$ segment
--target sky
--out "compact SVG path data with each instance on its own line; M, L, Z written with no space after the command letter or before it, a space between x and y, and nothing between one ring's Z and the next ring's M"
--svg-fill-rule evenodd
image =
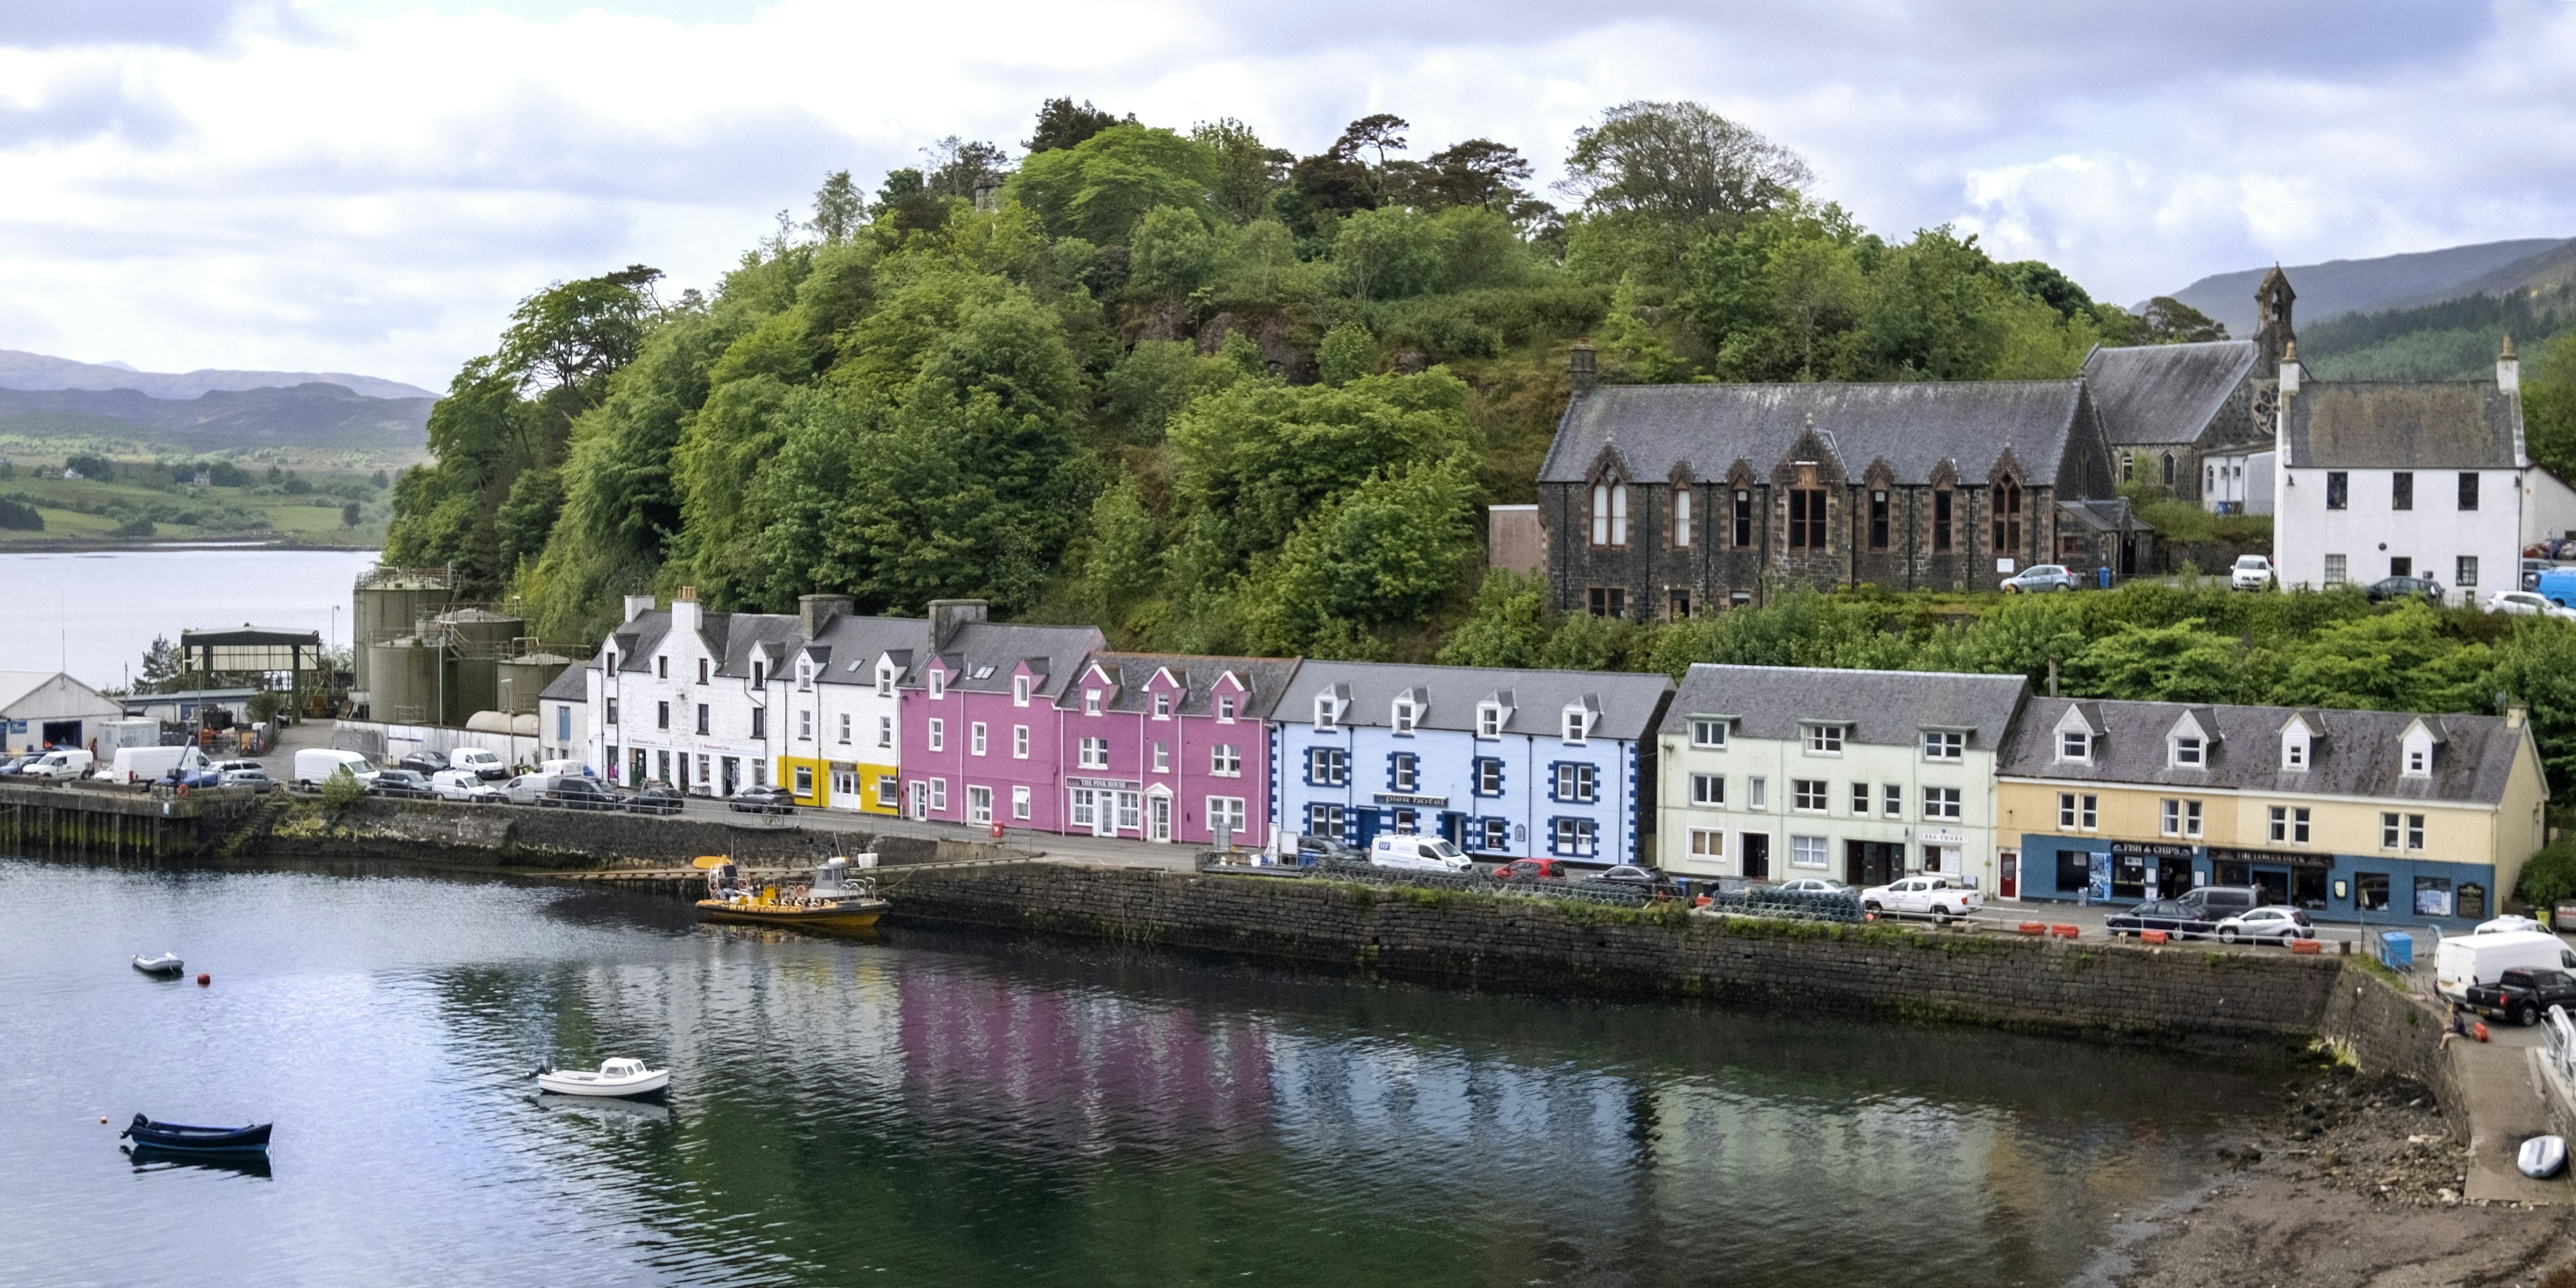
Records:
M646 262L682 286L706 287L837 168L874 180L947 134L1017 145L1041 99L1064 94L1173 128L1231 115L1300 154L1319 150L1352 118L1384 110L1408 118L1416 156L1477 135L1516 145L1552 180L1573 130L1628 99L1697 99L1804 155L1829 198L1884 234L1951 222L2003 258L2046 258L2102 298L2129 304L2217 271L2576 233L2576 0L2132 0L1870 0L1580 5L1519 0L1311 0L1287 4L985 0L969 5L621 0L484 5L435 0L0 0L0 346L166 371L208 367L354 371L442 389L461 361L489 350L513 303L547 283Z

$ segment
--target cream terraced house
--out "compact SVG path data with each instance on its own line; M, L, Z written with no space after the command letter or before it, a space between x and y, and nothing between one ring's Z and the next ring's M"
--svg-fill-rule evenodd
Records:
M1781 881L1813 876L1862 885L1881 884L1912 871L1938 871L1993 890L1996 874L1996 761L2028 689L2023 676L1703 665L1692 666L1670 704L1658 735L1658 843L1662 868L1678 875Z

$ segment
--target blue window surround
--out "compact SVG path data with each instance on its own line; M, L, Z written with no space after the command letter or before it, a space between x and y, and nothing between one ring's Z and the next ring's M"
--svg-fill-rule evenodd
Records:
M1342 749L1327 747L1309 747L1305 759L1305 783L1310 786L1344 786L1347 782L1347 764Z
M1549 855L1561 857L1582 858L1596 857L1599 850L1599 830L1596 822L1588 817L1558 816L1549 818L1547 842ZM1561 825L1569 822L1577 824L1579 833L1582 827L1591 827L1590 846L1568 849L1561 842L1562 830Z
M1497 798L1503 795L1504 779L1503 775L1504 763L1499 757L1477 757L1471 763L1471 791L1473 795L1482 798ZM1483 789L1486 771L1490 765L1495 783L1495 790L1489 792Z
M1419 789L1419 757L1413 752L1397 752L1389 755L1387 765L1387 789L1392 792L1412 792ZM1403 783L1406 772L1410 772L1415 781L1410 785Z
M1578 804L1597 804L1599 795L1598 769L1587 762L1551 762L1548 768L1548 798L1551 802ZM1561 789L1568 768L1575 769L1578 782L1582 770L1590 769L1594 771L1593 791L1590 798L1566 795Z

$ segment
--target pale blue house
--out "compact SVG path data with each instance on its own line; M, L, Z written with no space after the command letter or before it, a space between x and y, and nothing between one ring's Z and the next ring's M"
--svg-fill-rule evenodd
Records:
M1640 831L1652 823L1656 725L1674 686L1664 675L1304 661L1272 714L1272 814L1284 831L1337 836L1360 846L1382 831L1443 836L1479 859L1558 857L1596 865L1646 861Z

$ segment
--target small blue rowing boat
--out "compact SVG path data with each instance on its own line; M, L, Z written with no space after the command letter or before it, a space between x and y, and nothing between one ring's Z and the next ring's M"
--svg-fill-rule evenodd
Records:
M133 1139L138 1145L167 1150L198 1152L263 1152L267 1149L273 1124L261 1124L236 1128L214 1127L158 1122L138 1113L119 1137Z

